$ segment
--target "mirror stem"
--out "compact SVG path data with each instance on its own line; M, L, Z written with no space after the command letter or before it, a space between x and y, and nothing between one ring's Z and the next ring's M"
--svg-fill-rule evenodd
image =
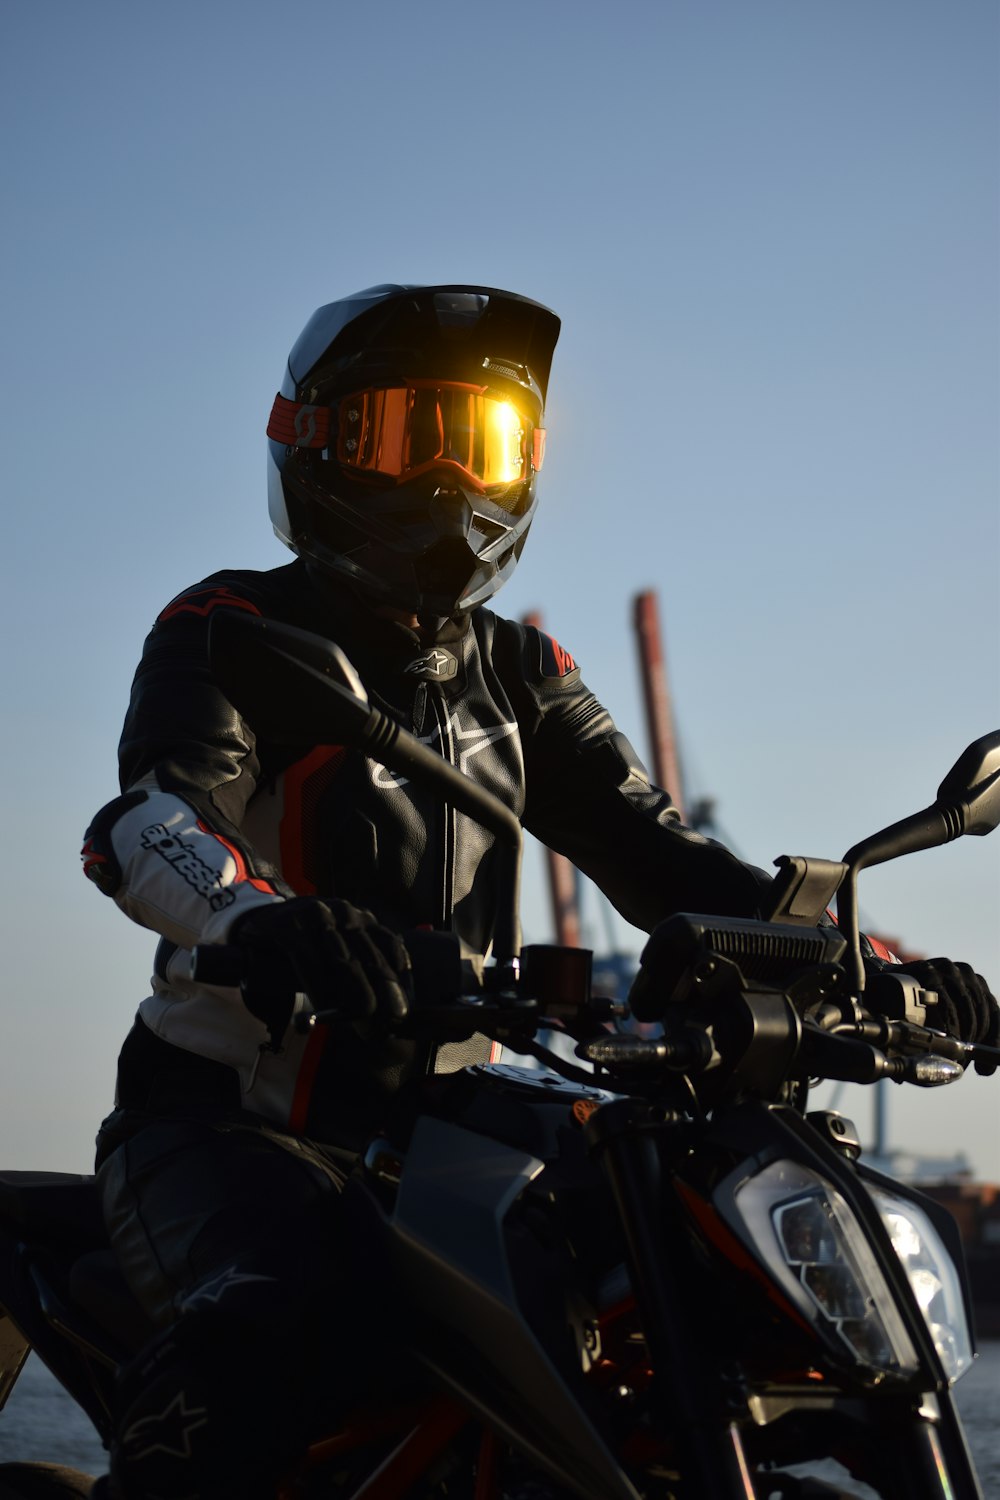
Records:
M843 863L848 866L848 871L838 893L837 902L838 925L849 945L852 985L859 994L863 992L865 982L864 965L861 953L857 893L857 876L860 870L901 856L943 844L959 836L962 831L961 820L951 808L936 803L891 825L855 846L844 855Z
M522 849L520 839L516 844L506 840L497 840L497 884L501 895L498 905L492 949L497 965L514 966L520 958L521 940L519 914L521 863Z
M857 874L860 866L845 860L849 867L837 894L837 924L848 945L846 959L851 987L859 995L863 993L865 986L865 974L860 945L860 931L857 898Z

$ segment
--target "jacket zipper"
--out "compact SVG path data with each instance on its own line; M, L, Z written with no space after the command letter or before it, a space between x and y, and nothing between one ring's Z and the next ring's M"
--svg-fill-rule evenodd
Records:
M442 835L440 881L441 905L440 910L440 925L443 930L451 929L454 905L454 888L456 849L455 813L449 802L441 804L441 819ZM433 709L443 756L452 766L456 763L451 721L443 691L432 683L428 691L428 697Z

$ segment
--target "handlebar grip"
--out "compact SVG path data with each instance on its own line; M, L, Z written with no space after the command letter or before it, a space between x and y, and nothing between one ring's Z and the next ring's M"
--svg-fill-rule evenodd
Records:
M238 987L247 976L250 965L247 950L242 946L230 944L205 944L196 946L191 953L189 976L194 981L211 985L230 987Z

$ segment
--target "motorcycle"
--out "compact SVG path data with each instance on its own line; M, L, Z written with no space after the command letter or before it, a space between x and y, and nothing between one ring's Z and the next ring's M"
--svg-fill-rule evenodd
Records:
M976 1353L959 1236L951 1217L925 1196L868 1168L850 1120L807 1104L816 1079L936 1086L956 1081L973 1058L1000 1060L1000 1050L953 1040L933 1028L934 996L892 970L866 976L858 930L856 880L862 868L1000 824L1000 732L974 742L947 775L933 805L858 844L839 861L783 857L764 921L679 913L654 932L656 983L636 983L629 1006L591 992L588 952L519 942L520 825L507 808L370 704L352 666L330 642L257 617L217 611L211 630L212 667L234 704L271 704L268 735L351 745L405 776L420 776L494 833L502 867L491 962L471 967L447 933L411 935L418 1002L405 1026L437 1045L486 1036L531 1065L480 1063L427 1077L402 1093L383 1130L356 1159L345 1193L362 1280L379 1294L358 1364L355 1407L333 1414L275 1500L432 1500L797 1500L876 1495L888 1500L982 1500L952 1393ZM32 1347L109 1442L115 1372L151 1334L107 1246L92 1178L46 1173L0 1172L0 1407ZM88 1494L89 1477L44 1465L0 1465L0 1500L52 1500ZM209 983L245 981L247 957L237 947L196 949L192 970ZM300 1027L345 1024L334 1012L298 1012Z

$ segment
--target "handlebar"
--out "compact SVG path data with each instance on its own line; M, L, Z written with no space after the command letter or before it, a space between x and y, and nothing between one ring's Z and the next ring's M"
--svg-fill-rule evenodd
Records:
M558 948L543 948L532 962L528 948L522 978L535 984L511 983L511 973L487 969L485 975L459 956L458 944L446 933L411 933L417 1002L400 1031L454 1041L482 1032L568 1076L592 1078L537 1041L537 1033L560 1028L580 1043L576 1054L613 1079L644 1088L671 1075L733 1077L765 1089L783 1077L815 1077L868 1084L886 1078L927 1087L956 1081L975 1058L1000 1062L1000 1049L961 1041L908 1020L869 1015L846 990L809 1010L757 981L749 986L734 962L715 956L705 968L717 977L707 994L698 994L698 979L679 987L687 998L661 1006L662 1036L653 1039L607 1030L607 1022L628 1009L589 994L589 967L581 950L571 950L574 994L568 993ZM249 973L253 955L241 944L200 945L192 951L190 974L198 983L239 988ZM353 1023L353 1019L328 1009L318 1013L304 1009L295 1016L297 1028ZM585 994L580 987L584 972L588 980Z
M647 984L641 1001L634 990L634 1013L639 1020L662 1021L679 1013L704 1030L713 1048L705 1061L703 1047L690 1064L708 1074L729 1067L739 1087L774 1089L793 1077L812 1045L833 1078L879 1069L871 1060L881 1045L858 1032L865 981L857 935L855 882L858 869L967 833L984 834L1000 825L1000 732L976 740L948 773L932 806L856 845L838 866L828 861L784 860L786 877L772 914L783 913L784 924L681 914L655 928L646 953L656 950L656 985ZM573 1026L601 1029L588 996L554 994L543 971L526 985L518 917L521 824L509 807L370 704L356 670L328 639L261 617L223 609L212 616L209 644L211 670L232 703L267 728L277 743L297 744L320 723L332 739L417 779L497 838L495 944L498 964L489 988L489 1003L506 1015L496 1025L519 1023L523 1034L540 1029L547 1012ZM848 978L836 998L845 1000L844 1035L804 1024L825 1002L822 984L811 996L800 989L800 979L840 964L850 941ZM248 955L227 945L195 952L191 975L203 983L243 987ZM945 1052L948 1039L913 1030L885 1037L885 1045L927 1059ZM845 896L840 930L815 925L838 885ZM944 1062L997 1061L1000 1051L980 1045L944 1058ZM437 990L451 1018L462 1008L450 983ZM922 1023L918 998L907 997L901 1015L907 1023ZM728 1022L735 1064L719 1050ZM901 1070L904 1077L943 1072L927 1066ZM472 1002L480 1026L490 1004ZM731 970L722 994L713 973ZM522 997L537 993L544 998L529 1011ZM875 1009L897 1018L900 1012L876 1002Z

